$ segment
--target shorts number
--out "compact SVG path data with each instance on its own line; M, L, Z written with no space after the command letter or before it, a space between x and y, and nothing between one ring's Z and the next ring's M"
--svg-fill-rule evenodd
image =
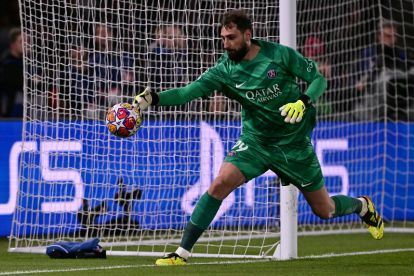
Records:
M234 146L233 145L232 151L238 152L247 150L248 149L248 145L247 145L243 142L240 140L238 141L237 142Z

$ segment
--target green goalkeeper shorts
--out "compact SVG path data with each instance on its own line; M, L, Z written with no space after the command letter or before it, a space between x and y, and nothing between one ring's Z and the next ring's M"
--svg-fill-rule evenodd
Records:
M320 165L312 145L309 139L298 144L279 145L259 143L246 137L241 137L227 155L224 161L231 163L241 170L247 181L263 174L268 170L274 171L281 180L283 185L294 184L299 190L308 191L315 191L324 186L324 181Z

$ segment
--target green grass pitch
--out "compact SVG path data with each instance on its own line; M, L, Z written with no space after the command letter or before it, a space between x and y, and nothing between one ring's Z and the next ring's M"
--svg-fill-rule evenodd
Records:
M136 275L261 275L390 275L414 275L414 234L385 233L383 240L377 241L372 239L368 234L359 234L314 236L299 237L298 241L299 249L299 258L295 260L284 261L229 259L199 258L192 258L186 267L154 267L154 257L120 257L110 256L106 259L95 259L61 260L51 259L45 255L35 254L7 253L8 240L0 238L0 275L115 275L119 276Z

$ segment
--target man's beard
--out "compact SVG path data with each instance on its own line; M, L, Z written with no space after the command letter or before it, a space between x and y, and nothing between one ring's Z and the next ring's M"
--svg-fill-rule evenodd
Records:
M238 62L240 62L245 56L249 50L246 43L244 43L240 49L236 50L230 50L232 51L227 50L229 58L233 61Z

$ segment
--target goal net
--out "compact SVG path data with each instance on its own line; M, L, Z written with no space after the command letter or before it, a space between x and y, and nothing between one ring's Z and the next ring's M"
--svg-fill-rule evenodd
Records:
M219 22L224 12L231 8L243 8L253 17L254 37L279 42L279 1L154 1L20 0L22 30L24 34L25 100L22 141L16 148L19 183L9 249L13 252L44 252L44 246L59 240L79 241L98 236L111 255L159 255L176 250L185 226L198 198L205 192L216 175L224 157L235 143L240 133L240 106L235 102L224 98L218 90L213 98L197 100L183 106L151 108L143 115L143 126L133 138L118 139L106 130L104 119L107 108L119 102L131 102L134 95L148 85L156 91L184 85L194 80L217 61L223 51L220 38ZM387 230L413 231L414 222L413 124L411 63L413 48L413 1L339 1L327 0L309 1L299 0L297 4L297 49L318 62L320 70L327 77L329 88L318 103L319 123L313 134L314 145L324 173L327 187L331 194L370 195L386 221ZM210 227L203 235L192 252L193 256L272 257L280 237L281 218L279 178L270 171L235 190L227 197ZM357 215L325 221L314 216L303 197L298 196L298 234L346 233L363 230ZM387 23L392 23L397 51L379 42L379 34L388 31Z

